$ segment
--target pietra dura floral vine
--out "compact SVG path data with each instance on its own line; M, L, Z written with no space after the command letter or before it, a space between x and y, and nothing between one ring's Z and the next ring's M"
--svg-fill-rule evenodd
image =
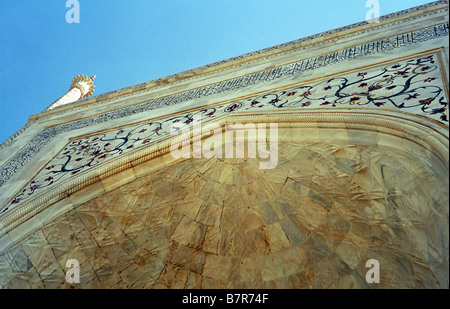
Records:
M140 147L147 144L153 144L161 138L170 134L171 130L175 132L194 121L194 115L201 115L202 118L211 118L216 112L217 108L211 108L188 114L174 117L160 122L152 122L124 128L79 139L69 142L65 148L39 172L37 176L9 203L13 205L32 195L36 191L50 186L57 182L95 166L108 159ZM1 214L7 211L11 207L5 207L0 213Z
M359 72L350 76L333 78L326 80L314 85L305 85L292 89L275 93L266 94L257 98L249 100L251 105L247 109L268 107L268 105L278 108L301 108L312 107L316 108L324 106L337 107L355 106L360 107L365 106L374 108L379 107L390 109L403 109L412 113L423 115L448 125L447 104L444 95L444 91L441 85L435 85L434 81L442 79L436 63L435 56L431 55L426 57L393 64L374 72ZM235 103L229 110L235 110L241 107L244 103Z
M300 109L319 108L357 107L378 108L397 110L401 109L417 115L422 115L448 125L448 103L445 96L436 54L424 57L408 60L339 77L324 80L312 85L304 85L227 104L169 118L165 120L127 126L99 134L70 141L65 148L36 175L29 184L6 205L0 212L2 214L40 190L93 167L109 159L138 148L156 143L173 130L178 130L194 121L194 115L200 115L205 120L233 112L251 113L256 110Z

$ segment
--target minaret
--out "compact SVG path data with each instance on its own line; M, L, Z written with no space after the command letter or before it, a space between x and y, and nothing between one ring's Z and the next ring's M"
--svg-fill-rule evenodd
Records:
M93 94L95 86L94 87L93 81L96 76L88 77L84 75L77 75L73 80L69 90L60 98L52 104L50 106L47 110L51 110L59 106L74 102L82 98L87 97Z

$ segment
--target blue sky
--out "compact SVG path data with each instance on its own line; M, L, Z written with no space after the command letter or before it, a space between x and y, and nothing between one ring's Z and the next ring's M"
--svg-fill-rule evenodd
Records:
M367 12L366 0L208 0L157 0L80 0L80 23L67 24L66 19L66 0L0 0L0 143L21 128L27 121L30 115L39 113L67 91L74 76L81 74L91 76L97 74L95 94L99 94L229 58L364 20ZM421 0L379 0L381 16L390 13L430 2Z

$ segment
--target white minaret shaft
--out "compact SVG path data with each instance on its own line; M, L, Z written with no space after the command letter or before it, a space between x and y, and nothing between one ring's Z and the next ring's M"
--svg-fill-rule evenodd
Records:
M96 76L88 77L84 75L77 75L73 80L71 85L69 91L67 92L60 98L51 105L47 110L51 110L59 106L74 102L82 98L90 96L94 91L95 85L94 87L93 81Z

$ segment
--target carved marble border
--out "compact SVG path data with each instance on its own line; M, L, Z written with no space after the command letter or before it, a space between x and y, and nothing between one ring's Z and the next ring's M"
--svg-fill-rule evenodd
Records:
M36 120L32 120L30 121L29 121L20 129L12 135L1 144L0 145L0 150L7 146L9 146L15 139L29 128L35 121Z

